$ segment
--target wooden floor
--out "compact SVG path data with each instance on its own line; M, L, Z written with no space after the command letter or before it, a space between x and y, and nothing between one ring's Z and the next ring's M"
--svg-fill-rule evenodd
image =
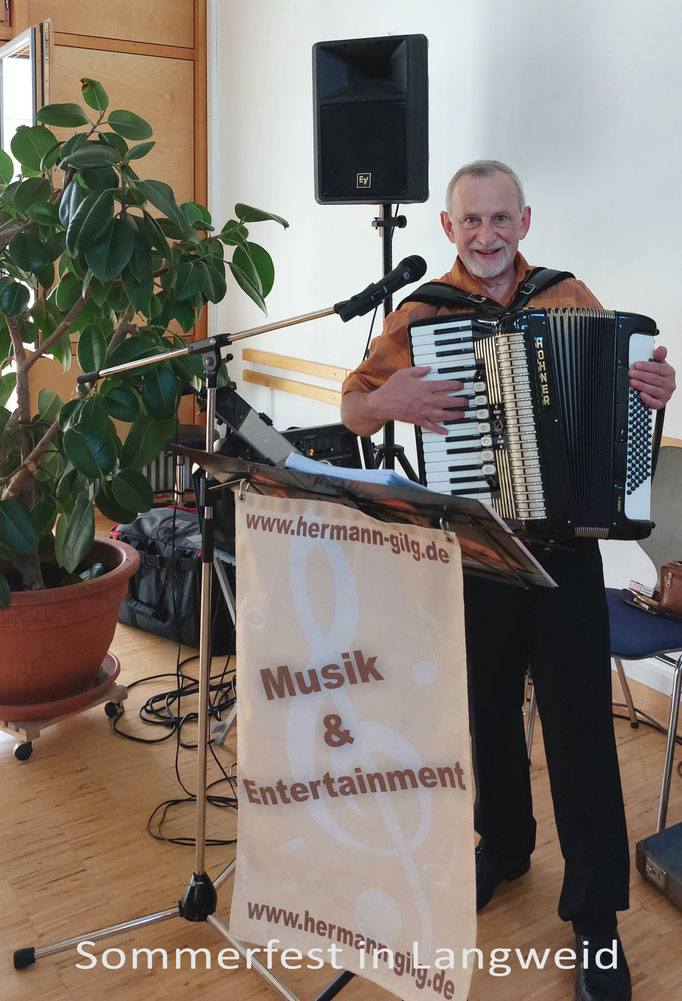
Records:
M14 972L11 953L20 946L44 945L134 917L174 907L193 868L194 850L156 842L146 832L147 819L158 802L180 795L175 773L175 742L146 746L115 737L100 706L42 732L29 762L19 763L12 756L14 739L0 732L0 778L3 804L0 827L0 1001L197 1001L254 1000L272 997L262 980L250 971L227 972L217 967L216 954L227 945L210 926L173 919L111 938L92 951L99 955L104 948L163 947L172 954L176 947L210 948L213 970L136 970L77 969L75 950L39 960L31 969ZM532 766L539 843L528 876L503 887L479 919L479 944L486 956L492 948L553 949L572 946L571 930L555 916L561 870L539 729ZM682 915L639 876L633 865L631 910L621 919L621 931L632 970L635 1001L667 1001L682 997ZM643 727L633 731L625 721L616 723L632 845L654 831L665 738ZM485 970L475 974L469 1001L573 1001L572 973L551 968L541 972L522 972L515 963L511 975L497 978ZM175 646L120 625L112 648L122 661L122 682L175 669ZM173 678L131 690L125 715L127 729L146 738L159 735L136 718L136 709L148 696L172 686ZM313 999L332 974L328 971L281 972L284 980L304 1000ZM342 993L344 1001L377 1001L390 995L357 977ZM208 834L223 838L234 835L236 818L231 811L209 811ZM635 703L665 718L669 701L634 684ZM232 848L209 848L206 869L215 877L233 856ZM193 809L186 804L177 811L170 829L179 836L193 832ZM668 822L682 822L682 779L674 774ZM182 750L178 766L186 784L194 786L195 751ZM218 914L228 921L231 884L227 881L220 892ZM226 768L233 762L234 750L219 751ZM219 773L211 762L211 778Z

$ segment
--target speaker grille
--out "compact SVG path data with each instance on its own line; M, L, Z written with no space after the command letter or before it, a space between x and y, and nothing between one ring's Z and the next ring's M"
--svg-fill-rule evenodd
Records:
M321 120L322 154L322 196L332 198L345 196L355 191L361 196L370 196L375 192L390 192L397 196L405 196L407 181L406 143L406 114L405 101L373 101L363 103L360 109L357 103L327 105L322 109Z

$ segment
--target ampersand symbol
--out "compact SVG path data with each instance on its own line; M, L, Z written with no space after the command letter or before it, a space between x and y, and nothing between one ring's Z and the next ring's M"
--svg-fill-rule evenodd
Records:
M331 747L340 747L354 742L354 738L348 729L340 729L342 722L341 717L335 714L331 714L323 717L323 723L326 729L324 736L325 742Z

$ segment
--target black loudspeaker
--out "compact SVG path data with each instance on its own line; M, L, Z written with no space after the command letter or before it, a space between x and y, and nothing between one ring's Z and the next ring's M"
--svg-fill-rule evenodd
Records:
M428 102L427 37L421 34L320 42L313 45L313 82L315 113L315 197L319 203L405 203L426 201L428 197Z

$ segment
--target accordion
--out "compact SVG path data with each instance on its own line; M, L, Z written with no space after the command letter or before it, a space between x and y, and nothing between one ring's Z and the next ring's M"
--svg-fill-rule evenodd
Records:
M632 539L650 535L650 489L655 455L652 413L629 385L628 369L637 360L651 360L657 328L652 318L632 313L565 308L529 310L492 319L460 315L417 321L408 328L413 365L431 365L430 379L459 379L465 390L452 394L469 399L463 419L444 422L447 435L416 429L421 482L434 491L486 501L513 529L541 539L582 537Z

